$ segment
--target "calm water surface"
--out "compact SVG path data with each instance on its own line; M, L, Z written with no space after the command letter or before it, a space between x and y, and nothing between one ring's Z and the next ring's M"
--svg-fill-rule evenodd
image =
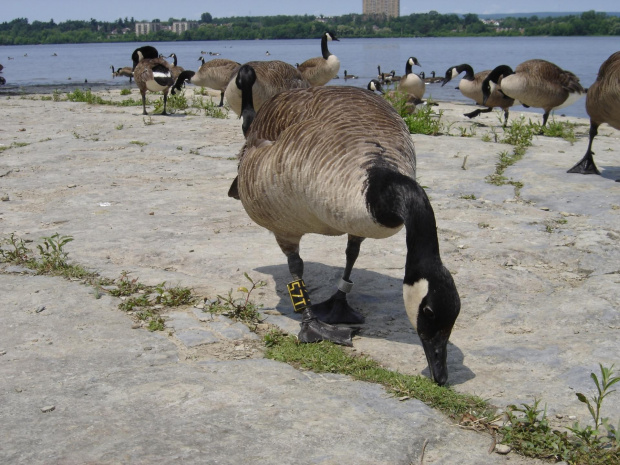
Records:
M416 72L425 71L427 78L433 70L441 77L450 66L468 62L476 72L503 64L513 67L528 59L537 58L546 59L576 74L586 88L595 80L600 64L620 47L619 39L611 37L516 37L512 38L422 38L400 39L346 39L329 43L330 51L339 57L341 63L340 78L332 81L332 85L344 85L343 72L359 76L358 80L347 80L345 84L365 87L370 79L377 75L377 66L381 65L382 71L389 72L393 69L401 76L405 71L405 63L409 56L416 56L422 65ZM0 95L21 90L49 90L69 84L97 87L127 87L128 78L112 78L110 67L131 66L131 52L143 43L39 45L27 46L0 46L0 63L4 65L2 75L8 83L0 89ZM152 44L165 56L175 52L181 67L196 70L199 66L198 57L210 58L208 51L220 53L222 58L232 59L241 63L253 60L282 60L293 65L320 54L320 39L301 40L178 42L161 42ZM447 85L428 84L426 96L432 96L435 100L472 102L455 89L459 78ZM560 111L563 115L586 117L585 98Z

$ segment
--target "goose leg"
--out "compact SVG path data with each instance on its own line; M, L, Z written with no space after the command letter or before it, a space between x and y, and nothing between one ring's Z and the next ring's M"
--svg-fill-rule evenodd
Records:
M505 115L504 121L503 128L506 128L507 126L508 119L509 115L509 110L507 109L505 110L504 111L504 117Z
M479 116L482 113L487 113L492 111L494 109L490 108L485 108L487 109L478 109L469 113L463 115L471 119L472 118Z
M143 111L143 115L147 115L146 106L145 107L146 98L145 93L142 93L142 97Z
M545 111L545 112L543 115L543 123L540 130L539 135L543 135L544 134L544 130L546 126L548 118L550 113L549 111Z
M164 102L163 108L162 115L168 115L166 111L167 101L167 93L164 93L163 98L163 104Z
M288 289L296 312L301 311L302 315L301 329L298 335L299 341L303 343L319 342L325 340L338 344L348 346L352 346L352 337L358 330L354 328L343 328L330 325L319 320L313 312L308 293L302 280L304 265L299 253L299 239L292 241L276 236L276 240L287 257L289 269L294 281L288 284Z
M600 173L595 164L593 158L594 153L592 150L592 144L595 137L598 133L598 124L593 123L591 122L589 134L589 142L588 146L587 151L582 160L573 167L567 171L568 173L589 174L600 174Z
M345 295L351 290L353 284L350 280L350 275L359 254L361 244L364 238L349 235L346 251L346 264L344 272L337 291L327 300L321 303L313 305L312 309L317 318L324 322L332 324L360 324L365 321L364 317L360 313L349 306Z
M224 91L222 91L221 94L221 98L220 102L218 106L221 107L223 107L224 101L223 103L224 99Z

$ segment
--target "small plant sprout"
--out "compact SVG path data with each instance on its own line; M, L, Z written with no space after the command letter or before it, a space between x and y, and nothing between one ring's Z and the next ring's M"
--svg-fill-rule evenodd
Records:
M238 320L247 323L258 323L262 321L261 314L257 311L263 305L257 305L250 301L251 294L256 290L266 285L265 281L255 281L246 273L243 274L251 284L250 288L243 286L239 287L237 291L243 293L245 296L241 298L234 298L232 288L225 297L218 295L216 300L210 302L205 310L206 312L221 314L230 318Z

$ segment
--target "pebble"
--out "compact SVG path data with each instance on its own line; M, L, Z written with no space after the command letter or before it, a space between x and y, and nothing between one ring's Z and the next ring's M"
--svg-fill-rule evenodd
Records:
M41 411L44 413L48 413L53 411L55 410L55 406L51 405L49 406L41 407Z
M6 350L0 350L0 356L2 356L6 354L7 353Z
M508 454L512 449L510 446L502 444L497 444L495 447L495 449L496 453L504 455Z
M39 306L35 311L36 313L40 313L46 309L46 306Z
M4 195L1 197L1 201L5 202L10 200L10 199L9 195Z

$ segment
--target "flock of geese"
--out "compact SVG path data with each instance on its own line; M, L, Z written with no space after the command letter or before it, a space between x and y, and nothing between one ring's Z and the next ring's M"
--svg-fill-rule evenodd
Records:
M441 261L435 218L430 201L416 179L416 156L411 136L403 120L386 99L374 92L387 82L397 84L399 90L421 102L425 92L426 78L411 71L420 64L414 56L407 59L404 76L380 73L365 89L349 86L323 86L337 75L340 65L338 58L329 52L328 43L337 38L327 31L321 38L321 55L294 66L280 61L254 61L243 64L220 58L203 62L197 71L185 70L169 63L151 46L140 47L133 52L133 77L142 95L144 115L146 91L163 92L165 113L167 94L177 92L186 83L212 88L221 92L220 106L226 100L234 112L243 118L242 129L246 141L238 156L238 171L227 195L240 201L250 218L259 225L271 231L285 256L292 279L288 286L293 307L303 315L299 337L302 342L325 340L350 345L354 328L337 326L364 323L363 315L349 306L346 295L352 290L351 274L364 238L386 239L405 227L407 249L403 287L405 310L423 345L432 379L441 385L447 382L447 343L460 309L459 295L451 275ZM544 60L529 60L512 69L505 65L475 74L471 66L464 64L449 68L441 81L444 85L463 73L458 89L484 108L464 115L472 118L497 106L504 110L506 125L510 106L518 104L544 109L543 126L552 110L572 103L586 92L574 74ZM304 264L300 254L300 239L308 232L332 236L347 234L346 264L335 293L327 301L312 305L304 280ZM620 52L616 52L601 66L597 80L587 92L586 108L591 119L590 139L586 156L569 172L598 173L592 157L591 147L599 125L605 122L620 130Z

